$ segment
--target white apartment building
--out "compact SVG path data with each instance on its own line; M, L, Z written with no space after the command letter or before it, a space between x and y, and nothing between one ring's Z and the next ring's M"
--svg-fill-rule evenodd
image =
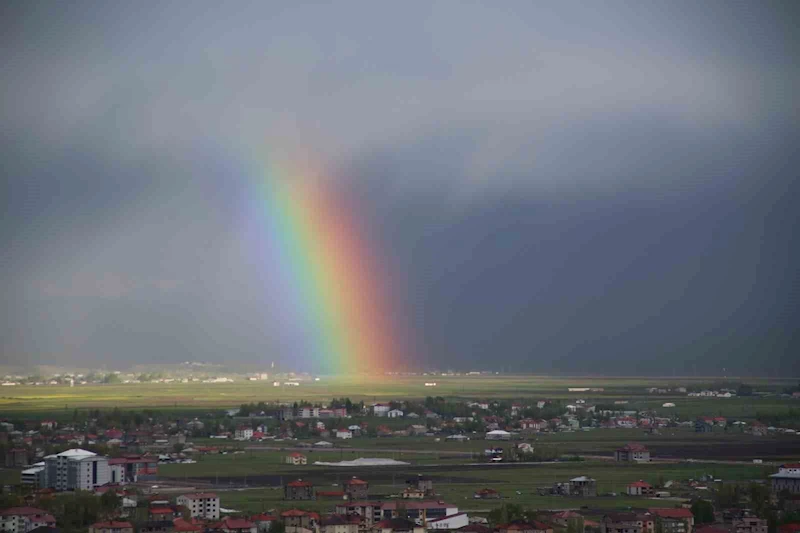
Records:
M213 493L193 493L179 496L176 500L177 505L187 507L190 511L191 517L211 520L215 520L219 519L219 498L217 494Z
M59 491L76 490L93 490L97 487L110 483L110 471L108 458L82 449L71 449L60 453L44 457L45 466L44 475L45 486Z

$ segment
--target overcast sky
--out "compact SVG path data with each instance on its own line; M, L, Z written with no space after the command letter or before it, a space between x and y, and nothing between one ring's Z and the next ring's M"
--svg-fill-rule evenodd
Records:
M800 115L800 9L795 2L664 1L554 2L154 2L3 2L0 8L0 143L3 209L0 229L1 363L124 366L139 362L238 361L310 368L297 336L309 333L283 327L280 302L264 288L267 268L249 253L259 246L247 212L253 191L247 154L267 153L277 161L316 160L342 192L354 197L395 292L391 319L409 342L406 367L581 373L771 374L800 372L798 330Z

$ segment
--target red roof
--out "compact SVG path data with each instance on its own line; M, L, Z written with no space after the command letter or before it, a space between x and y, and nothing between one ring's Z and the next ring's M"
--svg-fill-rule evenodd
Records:
M651 487L653 486L646 482L640 480L640 481L633 482L628 485L628 487L636 487L649 488L653 488Z
M220 522L216 525L217 528L236 529L249 529L255 526L254 524L248 520L239 518L226 517L225 519Z
M290 457L294 457L303 458L306 456L298 452L294 452L290 454Z
M344 484L347 485L366 485L369 483L365 481L355 477L352 477L354 478L345 481Z
M261 513L262 514L253 515L250 519L251 521L256 522L276 521L277 517L274 516Z
M693 518L693 514L689 509L683 508L651 508L649 512L663 518Z
M784 464L780 465L780 468L800 468L800 463L786 463L788 464Z
M630 443L619 449L622 451L641 452L647 451L647 449L644 445L635 443Z
M289 482L286 486L293 487L309 487L314 485L312 483L308 481L296 480L297 481Z
M132 523L125 521L115 521L111 520L113 521L98 522L92 525L91 527L96 529L100 528L104 529L111 528L133 528Z
M178 518L173 521L173 526L176 532L201 532L205 530L205 526L203 522L193 518L187 521L182 518Z
M23 516L40 515L44 515L48 514L48 511L32 507L26 507L14 507L3 510L0 510L0 516Z
M281 513L281 517L300 517L305 516L309 514L309 512L297 509L290 509L292 510L285 511Z
M793 533L800 532L800 522L793 522L795 523L790 523L782 525L777 528L778 533Z
M174 512L173 508L167 507L155 507L157 508L152 508L149 510L150 514L173 514Z

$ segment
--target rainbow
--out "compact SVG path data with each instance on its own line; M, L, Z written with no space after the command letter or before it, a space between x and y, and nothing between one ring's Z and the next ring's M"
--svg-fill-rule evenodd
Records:
M289 303L294 312L293 321L300 321L299 328L306 338L306 353L282 354L307 363L310 355L311 370L318 374L378 373L402 367L401 344L391 320L392 310L388 303L391 277L379 266L376 255L360 224L356 219L357 207L340 191L335 190L330 181L314 176L312 172L293 173L266 164L259 178L258 204L270 246L270 261L277 262L283 289L277 305Z

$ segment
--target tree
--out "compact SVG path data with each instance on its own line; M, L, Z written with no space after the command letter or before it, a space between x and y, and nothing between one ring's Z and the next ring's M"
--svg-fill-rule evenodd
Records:
M514 504L504 504L497 508L493 509L487 516L489 522L496 525L508 523L514 520L523 519L525 515L523 508L521 506Z
M118 374L112 373L105 375L103 379L103 383L110 384L117 384L122 382L122 381Z
M692 514L694 515L695 523L699 524L712 523L714 522L714 509L712 503L706 500L698 499L692 504L691 509Z
M107 517L113 516L120 507L122 502L121 499L114 490L108 490L100 496L100 512Z

